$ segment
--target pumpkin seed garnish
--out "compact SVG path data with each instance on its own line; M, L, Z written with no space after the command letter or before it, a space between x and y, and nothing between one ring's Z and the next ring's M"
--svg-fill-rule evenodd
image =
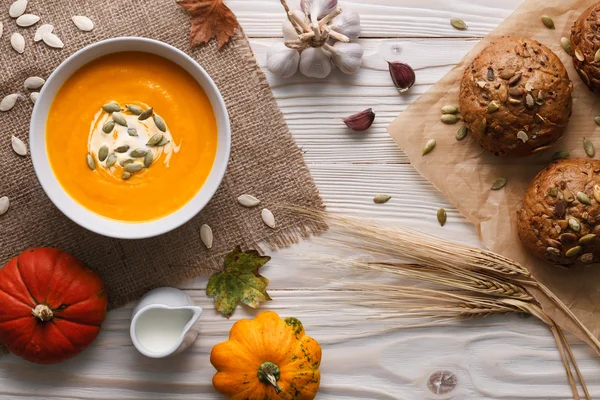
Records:
M200 229L200 237L204 245L209 249L211 249L213 244L213 235L212 230L209 225L205 224L203 224Z
M500 178L499 178L492 184L491 189L494 190L498 190L502 188L506 185L507 181L507 179L503 177L502 177Z
M591 205L591 201L588 195L583 192L578 192L576 196L579 202L583 204L590 205Z
M485 81L477 81L477 85L481 88L484 88L486 86L487 82Z
M102 130L104 133L108 134L112 132L115 126L115 121L111 120L109 120L103 125Z
M143 111L143 109L139 106L131 104L127 104L126 107L132 114L136 115L140 115Z
M119 112L113 112L112 115L112 119L119 125L127 127L127 122L124 116Z
M131 163L124 166L125 171L132 173L141 171L145 167L141 164L135 163Z
M596 52L594 58L594 62L599 62L600 60L600 47Z
M441 117L441 121L446 124L454 124L458 122L460 118L454 114L443 114Z
M598 201L600 204L600 185L594 185L593 191L593 195L597 202Z
M517 105L522 104L522 101L514 98L509 98L508 101L509 103Z
M5 214L8 210L10 206L10 202L8 197L7 196L4 196L0 197L0 215L1 215Z
M127 171L124 171L122 175L122 179L125 180L126 180L130 179L131 175L131 173Z
M121 111L121 109L120 105L116 102L112 101L103 105L102 109L106 112L108 113L119 112Z
M486 118L483 118L479 123L477 127L478 133L482 135L484 134L487 128L487 122Z
M431 139L427 141L422 151L422 155L425 155L432 151L435 147L436 145L436 141L433 139Z
M491 101L493 102L490 102L487 108L486 112L489 114L496 112L500 107L495 101Z
M128 135L133 137L137 137L138 136L137 129L133 127L129 127L127 130Z
M585 58L582 52L578 49L578 48L574 50L574 54L578 61L582 62L586 59Z
M153 146L159 143L163 138L163 134L159 132L155 134L148 140L147 145Z
M121 146L116 147L114 151L118 153L123 153L127 152L130 148L130 146L128 145L121 145Z
M558 193L558 189L557 187L553 187L548 191L548 195L552 197L557 197Z
M148 151L144 149L136 149L130 152L130 156L134 158L139 158L144 157L147 153Z
M584 245L589 243L593 241L596 237L596 235L594 234L587 234L579 239L579 244Z
M447 214L444 208L440 208L437 212L437 219L441 226L444 226L447 220Z
M468 133L468 129L466 125L462 125L458 130L455 136L456 140L461 141L459 140L463 140L466 137Z
M508 84L510 86L512 86L519 82L522 76L522 73L520 72L516 74L511 78L509 79Z
M516 136L517 136L518 140L519 139L524 143L528 141L529 139L529 138L526 132L522 131L519 131Z
M565 256L570 258L575 257L582 251L582 247L580 246L575 246L567 251L565 254Z
M593 260L593 253L585 253L577 260L583 263L591 263Z
M263 221L267 226L271 228L275 228L276 226L276 222L273 213L269 210L265 208L261 210L261 216Z
M563 218L565 215L566 208L565 203L562 199L558 199L555 204L554 213L558 218Z
M166 132L167 129L165 121L158 115L154 114L153 118L155 123L155 124L160 131L165 132Z
M379 204L383 204L387 202L391 199L391 196L390 196L386 194L377 194L373 199L374 203Z
M552 255L559 256L561 255L560 250L556 248L552 247L547 247L546 251L550 254Z
M253 207L259 204L260 200L255 197L250 195L245 194L238 197L238 202L245 207Z
M564 233L559 236L560 243L561 242L565 244L575 243L577 240L577 235L576 235L572 233Z
M534 106L535 102L532 95L529 93L528 93L525 98L527 107L531 108L532 107Z
M464 30L468 28L467 24L461 19L457 17L454 17L450 19L450 23L453 28L460 30Z
M551 160L553 161L561 159L566 159L569 157L570 153L568 151L562 150L558 150L560 151L556 151L552 156Z
M164 135L160 142L155 146L157 147L164 146L170 142L170 140L165 136Z
M594 122L598 125L600 126L600 116L596 116L594 119Z
M20 139L13 135L11 137L11 146L14 152L18 155L23 157L27 155L27 147L24 142Z
M441 113L444 114L455 114L458 112L458 108L455 106L451 105L447 105L441 108Z
M541 19L543 23L547 28L551 29L555 29L554 20L553 22L552 18L547 15L542 15Z
M502 71L500 75L500 78L504 80L510 80L514 75L515 77L515 70L509 69Z
M105 161L108 156L109 148L105 145L104 145L99 149L98 154L98 160L101 162Z
M141 113L138 117L138 121L139 119L140 121L148 119L149 117L153 115L153 108L149 108Z
M131 159L127 159L120 161L119 165L120 164L123 168L124 167L127 165L135 162L135 160L130 158Z
M571 218L568 220L568 224L569 226L573 231L578 233L581 229L581 225L579 221L578 220L574 218Z
M107 157L106 162L106 166L109 167L113 166L116 162L117 160L117 158L116 154L112 153Z
M95 163L94 159L92 155L88 153L86 156L86 159L88 167L92 170L95 170Z
M145 154L144 159L144 167L149 168L151 165L153 161L154 155L152 151L149 151Z
M571 56L573 55L573 51L571 45L571 40L565 37L561 37L560 41L561 45L561 46L566 53Z
M573 202L575 198L573 194L570 190L566 189L563 192L563 197L565 201L569 203Z
M595 147L592 142L588 139L584 137L583 141L583 145L585 152L589 157L593 157L595 154Z

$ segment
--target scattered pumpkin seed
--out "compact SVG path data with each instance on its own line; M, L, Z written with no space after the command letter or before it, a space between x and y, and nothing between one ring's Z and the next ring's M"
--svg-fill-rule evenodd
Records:
M431 139L427 141L422 151L422 155L425 155L432 151L435 147L436 145L436 141L433 139Z
M377 194L373 199L374 203L379 204L383 204L388 202L391 198L392 197L386 194Z
M24 37L20 33L16 32L11 35L10 41L11 45L16 52L20 54L24 53L25 49L25 41Z
M566 159L569 157L570 153L568 151L562 150L558 150L560 151L557 151L552 155L551 160L553 161L561 159Z
M140 121L148 119L149 117L153 115L153 108L149 108L141 113L138 117L138 121L139 119Z
M547 15L542 15L541 19L543 23L547 28L551 29L555 29L555 27L553 19Z
M498 190L502 188L506 185L507 181L507 179L503 177L502 177L500 178L499 178L492 184L491 189L494 190Z
M133 114L136 115L140 115L143 111L143 110L140 106L131 104L126 104L126 108Z
M563 192L563 197L566 202L570 203L574 201L575 199L574 195L573 194L570 190L566 189Z
M118 124L122 126L127 127L127 123L126 119L123 114L120 113L122 112L113 112L112 115L112 119Z
M156 144L157 147L164 146L170 142L170 140L165 136L164 135L160 142Z
M568 225L573 231L578 233L581 229L581 225L579 221L578 220L574 218L570 218L568 221Z
M88 167L92 170L95 170L95 162L92 155L88 153L86 156L86 159Z
M561 37L560 42L561 46L566 53L571 56L573 55L573 52L570 39L566 37Z
M10 202L8 197L6 196L2 196L4 197L0 197L0 215L1 215L5 214L8 210L10 206Z
M125 180L126 180L130 179L131 175L131 173L127 171L124 171L122 175L122 179Z
M27 0L17 0L13 2L9 8L9 16L12 18L17 18L21 16L25 12L28 2Z
M116 154L112 153L107 157L106 162L106 166L109 167L113 166L116 162L118 158L117 158Z
M40 88L44 85L45 81L43 78L35 76L27 78L24 82L24 85L25 89L30 90L35 90Z
M94 24L88 17L84 16L74 16L71 18L77 28L85 32L88 32L93 30L94 26Z
M121 108L119 104L113 101L110 102L105 104L102 108L104 111L108 113L119 112L121 111Z
M204 245L209 249L211 249L213 244L213 235L212 230L209 225L205 224L203 224L200 229L200 237Z
M467 24L461 19L457 17L453 17L450 21L451 26L459 30L464 30L468 28Z
M593 195L597 202L598 201L600 204L600 185L594 185L593 191Z
M55 48L63 48L64 44L60 38L55 34L51 32L45 32L43 33L42 34L42 39L44 43L50 47Z
M496 112L500 107L495 101L491 101L493 102L490 102L487 108L486 112L489 114Z
M524 143L526 143L529 139L529 138L526 132L522 131L519 131L516 136L517 136L518 140L519 139Z
M242 206L249 207L253 207L259 204L260 200L255 197L250 195L245 194L238 197L238 201Z
M441 117L441 121L446 124L454 124L458 122L460 118L454 114L443 114Z
M459 140L463 140L466 137L468 133L468 129L466 125L462 125L458 130L455 136L456 140L461 141Z
M154 134L148 141L147 144L148 145L152 146L158 144L163 138L163 134L159 132L159 133Z
M586 59L585 58L582 52L578 49L578 48L574 50L574 54L578 61L582 62Z
M136 149L130 152L130 156L134 158L139 158L144 157L147 153L148 151L144 149L138 148L140 149Z
M132 173L141 171L145 167L141 164L135 163L131 163L124 166L125 171Z
M486 118L483 118L478 124L477 129L479 134L481 135L485 134L487 127L487 122Z
M444 208L440 208L437 212L437 219L441 226L444 226L447 220L447 214Z
M116 147L114 151L118 153L123 153L127 152L130 148L130 146L128 145L121 145L121 146Z
M103 125L102 130L104 133L108 134L112 132L115 126L115 121L111 120L109 120Z
M135 161L134 159L128 158L130 159L121 160L119 164L123 167L124 167L129 164L134 163Z
M269 210L265 208L261 210L261 216L263 221L267 226L271 228L275 228L276 226L276 222L273 213Z
M558 193L558 189L557 187L553 187L548 191L548 195L552 197L557 197Z
M149 168L151 165L153 161L154 155L152 151L149 151L145 154L144 159L144 167Z
M447 105L441 108L441 113L444 114L455 114L458 112L458 108L455 106L451 105Z
M559 249L553 247L549 247L545 250L550 254L556 256L560 256L561 254Z
M24 156L23 157L27 155L27 147L24 142L20 139L13 135L11 137L11 146L14 152L20 156Z
M137 129L133 127L129 127L127 130L128 135L133 137L137 137L138 136Z
M589 243L593 241L596 237L596 235L594 234L589 234L585 235L579 239L579 244L584 245Z
M566 251L565 256L569 258L571 258L575 257L582 251L582 247L580 246L576 246Z
M155 113L153 117L155 124L160 131L165 132L166 132L167 129L165 121L158 115L156 114Z
M576 196L579 202L583 204L590 205L591 205L591 201L588 195L583 192L578 192Z
M595 154L595 147L592 142L588 139L584 137L583 141L583 145L585 152L589 157L593 157Z
M593 260L593 253L585 253L577 260L583 263L591 263Z
M99 149L98 154L98 160L101 162L105 161L108 156L109 149L108 146L104 145Z
M10 110L14 107L16 103L19 98L19 94L10 94L6 96L0 101L0 111L5 112Z

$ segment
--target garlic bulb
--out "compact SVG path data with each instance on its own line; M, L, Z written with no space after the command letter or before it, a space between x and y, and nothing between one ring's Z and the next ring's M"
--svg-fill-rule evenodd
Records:
M298 51L287 47L283 42L277 42L269 50L267 56L267 68L274 74L280 77L287 78L292 76L297 72L300 59L300 55Z
M334 30L346 36L351 40L356 40L360 36L361 30L360 22L360 18L359 14L355 12L349 13L343 13L334 18L330 27Z
M352 43L336 42L333 47L328 45L324 47L331 51L332 55L332 60L335 66L337 66L344 74L352 74L357 72L360 68L362 63L362 59L364 51L361 45L357 43Z
M313 23L324 17L336 9L338 1L336 0L301 0L300 2L302 11L306 14L310 16L310 18Z
M300 63L299 68L301 73L307 77L320 78L325 78L330 74L332 70L331 55L326 51L321 48L316 48L310 47L304 50L303 50L300 56Z

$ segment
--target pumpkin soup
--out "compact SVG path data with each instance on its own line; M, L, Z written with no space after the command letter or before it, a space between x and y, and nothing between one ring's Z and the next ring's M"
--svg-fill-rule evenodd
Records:
M69 196L91 211L108 218L131 222L144 222L164 217L180 209L196 195L208 177L216 155L218 130L216 120L209 100L199 83L185 70L171 61L150 53L134 52L120 52L101 57L84 66L73 74L59 90L50 108L46 128L47 153L55 176Z

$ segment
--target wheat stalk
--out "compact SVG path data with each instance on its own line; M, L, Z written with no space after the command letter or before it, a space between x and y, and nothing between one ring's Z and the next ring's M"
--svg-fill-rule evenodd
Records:
M371 221L328 215L321 211L293 208L308 217L325 218L332 228L332 234L326 239L343 246L364 251L370 256L369 260L333 258L329 259L342 266L394 275L427 285L428 287L360 283L350 287L357 291L358 297L368 297L358 304L388 308L395 313L390 317L405 318L428 318L432 319L471 318L504 313L526 313L534 316L549 326L557 345L574 398L580 400L575 377L579 380L586 399L591 399L585 383L569 345L560 327L545 313L529 291L530 287L539 289L579 327L585 332L596 352L600 354L600 342L552 292L538 281L521 265L505 257L487 250L475 248L448 241L414 230L399 228L384 228ZM407 259L409 263L398 261Z

